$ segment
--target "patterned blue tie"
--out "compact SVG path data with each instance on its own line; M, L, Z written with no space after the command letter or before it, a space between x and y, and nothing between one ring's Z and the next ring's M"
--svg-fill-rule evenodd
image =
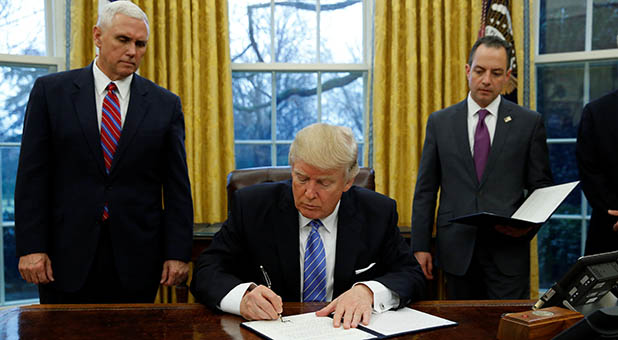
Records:
M303 297L303 302L309 302L313 301L322 302L326 301L326 260L324 247L320 236L318 230L322 223L318 220L312 220L309 224L312 228L308 238L305 250L304 263L304 274Z

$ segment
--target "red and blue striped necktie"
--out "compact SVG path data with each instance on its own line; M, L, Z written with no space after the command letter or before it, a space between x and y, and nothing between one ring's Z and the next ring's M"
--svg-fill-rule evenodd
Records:
M101 142L106 171L109 174L113 158L118 145L121 131L121 120L119 100L115 92L117 91L117 87L112 81L107 87L107 94L103 101L102 110L101 133ZM103 221L105 221L109 216L108 206L106 202L104 209L103 216Z

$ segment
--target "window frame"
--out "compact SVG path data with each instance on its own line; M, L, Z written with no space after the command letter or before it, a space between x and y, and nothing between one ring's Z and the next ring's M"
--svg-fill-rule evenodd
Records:
M363 62L354 64L340 63L320 63L320 0L315 0L317 8L316 19L317 23L316 28L316 63L304 63L300 64L276 62L264 63L231 63L231 72L259 72L271 74L271 90L274 94L276 90L276 74L287 72L293 73L310 72L316 73L317 83L316 99L317 103L317 122L322 122L322 103L321 99L322 91L322 73L339 72L363 72L363 118L364 124L363 139L357 141L363 153L370 155L366 160L363 156L361 166L371 166L371 146L370 140L371 130L371 90L373 39L372 35L373 21L373 0L362 0L363 11L363 19L362 52ZM282 166L277 161L277 147L283 145L290 145L293 140L283 139L277 139L277 108L274 101L271 106L271 139L238 139L234 138L234 146L241 145L257 145L270 146L270 166ZM275 0L270 0L271 11L270 30L270 40L274 41L275 28L274 9ZM271 60L274 60L274 44L270 44L270 50Z
M538 66L551 65L558 65L571 62L579 62L584 64L584 72L583 101L584 105L590 101L590 63L595 61L618 60L618 46L614 49L592 50L593 18L593 10L594 0L586 0L585 47L583 51L540 54L540 18L541 0L535 0L535 12L536 14L534 26L535 41L534 52L534 79L538 82ZM591 216L588 214L589 204L582 190L581 192L580 214L555 214L550 217L554 220L577 220L581 222L580 233L581 239L580 256L584 255L585 246L587 235L587 226ZM578 138L574 137L572 138L547 138L547 145L570 144L575 144ZM539 99L536 97L535 102Z
M66 70L66 33L67 8L69 0L44 0L45 20L46 48L46 56L19 55L11 54L0 54L0 64L5 65L40 67L55 67L57 72ZM21 304L37 302L38 298L34 299L14 300L6 301L5 282L4 239L4 228L10 228L15 226L13 221L5 222L3 219L2 190L0 190L0 224L3 228L0 237L0 306ZM20 148L21 142L0 142L0 149ZM0 175L2 170L0 162Z

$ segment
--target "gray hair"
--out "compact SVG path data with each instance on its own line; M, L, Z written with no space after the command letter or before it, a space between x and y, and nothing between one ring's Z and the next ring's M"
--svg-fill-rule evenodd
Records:
M337 126L321 123L317 123L308 126L299 131L296 135L289 152L289 162L292 166L296 160L302 161L310 165L324 170L328 170L344 168L346 181L355 178L359 171L359 167L357 159L358 151L358 147L351 129L347 127Z
M147 16L140 7L134 4L130 1L114 1L104 6L99 15L98 20L96 25L100 28L103 29L110 27L112 25L112 21L116 14L122 14L132 18L142 20L145 24L149 36L149 22Z

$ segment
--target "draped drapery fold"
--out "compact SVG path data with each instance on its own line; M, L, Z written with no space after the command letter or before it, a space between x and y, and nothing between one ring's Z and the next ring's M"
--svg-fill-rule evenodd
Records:
M469 48L476 39L480 17L481 2L442 0L431 1L419 0L400 1L375 1L375 47L373 94L374 160L373 166L376 171L376 190L395 199L398 203L399 225L410 225L412 200L425 134L425 124L430 113L453 104L465 98L467 91L465 68Z
M134 0L148 15L150 23L150 35L147 50L139 71L141 75L177 94L181 98L185 120L187 159L190 177L196 223L220 222L227 217L225 186L227 175L234 167L233 121L227 0L170 0L164 1ZM98 0L71 1L71 37L70 60L71 68L82 67L89 64L96 56L92 37L92 27L96 24Z
M376 190L395 199L398 203L399 225L409 225L411 220L413 195L425 136L425 127L428 117L432 112L447 107L464 99L468 91L465 67L470 47L477 40L483 1L431 0L403 0L399 1L375 1L373 81L373 166L376 171ZM523 0L514 0L511 5L516 49L519 53L519 65L523 65L523 52L524 30L523 19L524 9ZM538 262L535 239L531 244L531 297L538 297ZM530 73L526 74L520 69L518 86L519 102L523 102L524 85L523 78L530 77Z

